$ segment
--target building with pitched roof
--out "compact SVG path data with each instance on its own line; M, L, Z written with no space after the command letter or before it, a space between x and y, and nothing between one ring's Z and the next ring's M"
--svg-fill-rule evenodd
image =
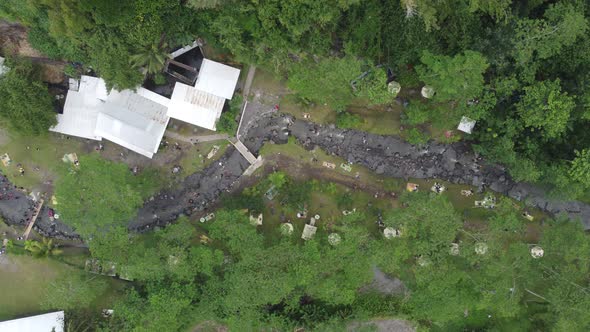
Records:
M170 98L139 86L135 91L129 90L120 91L114 90L108 92L104 80L89 76L82 76L80 80L70 80L63 113L57 116L57 124L49 130L56 132L99 141L103 138L150 158L157 152L170 118L174 118L210 130L215 130L226 101L232 98L241 70L213 61L194 56L191 52L197 51L197 42L171 53L170 63L166 63L166 70L176 81ZM190 67L200 64L200 70Z

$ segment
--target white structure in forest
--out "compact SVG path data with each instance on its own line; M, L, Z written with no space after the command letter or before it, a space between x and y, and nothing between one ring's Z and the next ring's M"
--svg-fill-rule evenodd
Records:
M463 116L459 124L457 129L463 132L470 134L472 133L472 131L476 124L476 121L469 118L470 117Z
M12 320L0 322L0 331L5 332L64 332L64 311L55 312L49 313Z
M0 75L1 77L4 73L8 72L9 68L8 67L4 65L5 61L5 58L1 57L0 58Z
M170 117L184 121L213 131L220 116L226 99L231 99L237 83L240 70L203 58L200 72L194 87L177 82L170 99L139 86L135 91L129 90L118 91L113 89L109 93L103 79L83 75L80 80L70 80L70 87L66 99L63 114L58 115L56 125L49 130L55 132L95 140L106 139L151 159L157 151L169 121Z

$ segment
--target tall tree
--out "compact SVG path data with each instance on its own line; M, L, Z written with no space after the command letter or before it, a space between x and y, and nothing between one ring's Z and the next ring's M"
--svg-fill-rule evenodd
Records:
M484 85L484 79L483 75L489 66L488 62L482 54L472 51L466 51L461 55L457 55L453 57L433 54L426 50L421 57L422 66L418 66L416 69L421 80L435 89L435 100L446 101L453 100L465 102L467 100L479 97L483 91Z
M17 131L26 135L40 135L46 133L50 127L56 124L56 114L53 108L53 99L48 91L47 85L42 82L39 69L34 67L31 63L19 61L9 61L7 65L10 69L7 73L0 77L0 116L5 120Z
M575 106L575 104L572 97L568 96L566 92L561 92L560 79L553 81L542 81L535 84L524 89L525 93L517 105L517 110L525 126L530 128L542 130L545 139L551 139L556 138L563 134L566 130L570 115Z

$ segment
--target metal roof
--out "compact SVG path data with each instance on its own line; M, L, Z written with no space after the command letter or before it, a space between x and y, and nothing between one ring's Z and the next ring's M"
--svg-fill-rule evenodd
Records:
M8 321L0 322L0 331L5 332L64 332L64 311L59 311L45 314L27 317Z
M78 87L78 90L69 90L66 97L63 114L57 114L57 124L49 130L67 135L96 140L101 140L100 136L95 134L96 123L98 114L98 108L107 98L108 94L104 80L95 77L82 76L78 83L70 82L70 87Z
M64 113L58 115L58 124L49 130L68 135L98 140L104 138L150 158L157 151L169 120L166 114L169 100L141 87L135 92L130 90L119 91L113 90L108 94L104 80L95 77L81 76L78 91L72 90L68 91L64 108ZM77 84L71 84L72 89Z
M104 104L100 105L96 125L95 134L114 142L151 159L158 149L168 123L169 118L166 114L166 107L129 90L121 91L112 91Z
M174 89L168 108L167 115L173 118L190 123L197 126L212 130L216 130L216 122L220 116L225 102L224 98L202 91L185 84L177 82Z
M230 100L232 97L238 81L240 70L217 62L206 59L203 60L195 86L196 89Z

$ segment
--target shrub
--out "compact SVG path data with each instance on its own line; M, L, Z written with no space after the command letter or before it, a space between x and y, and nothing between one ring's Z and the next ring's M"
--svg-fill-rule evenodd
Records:
M362 123L363 122L361 117L355 114L354 114L347 112L342 112L344 113L339 113L337 116L336 123L337 127L345 129L350 128L358 128Z

